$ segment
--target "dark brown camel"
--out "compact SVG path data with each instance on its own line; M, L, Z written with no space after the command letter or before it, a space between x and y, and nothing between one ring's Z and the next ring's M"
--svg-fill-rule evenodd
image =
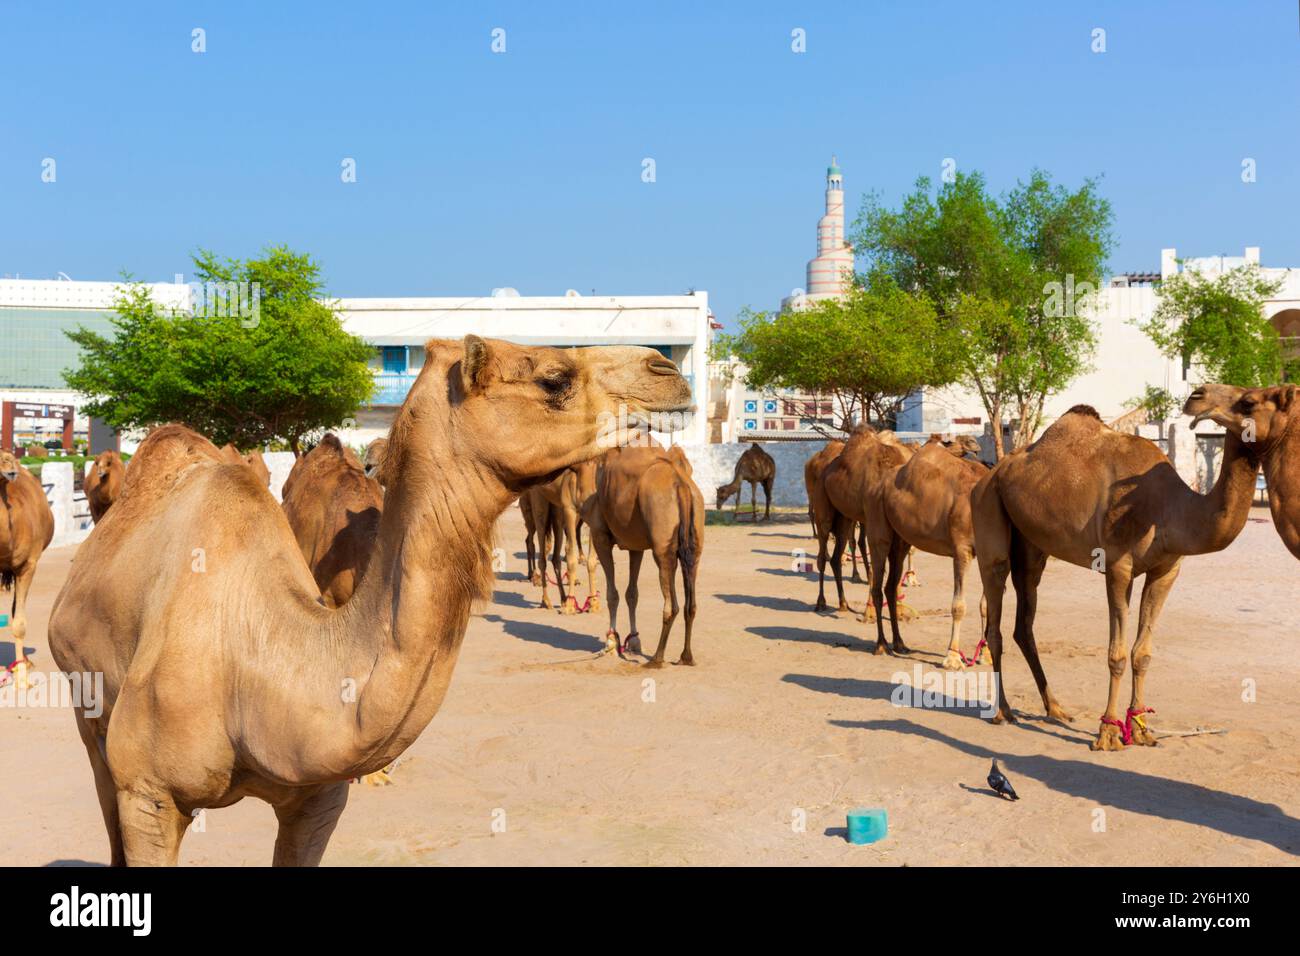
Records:
M716 509L721 511L725 503L733 494L736 498L735 514L738 521L740 503L743 496L742 482L748 482L751 487L751 514L754 521L758 521L756 496L759 485L763 487L765 498L765 520L770 520L770 502L775 473L775 460L759 444L751 443L736 463L732 481L716 488Z

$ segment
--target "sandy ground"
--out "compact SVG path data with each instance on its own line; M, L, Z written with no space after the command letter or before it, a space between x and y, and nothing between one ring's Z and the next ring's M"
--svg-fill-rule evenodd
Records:
M968 706L899 707L890 701L895 673L932 673L947 643L951 572L944 558L917 556L921 584L906 597L922 614L905 628L914 659L870 656L872 634L850 614L814 614L815 576L792 570L795 549L814 549L804 520L792 515L759 527L708 527L693 667L647 671L610 657L591 659L606 627L606 612L569 618L535 608L535 591L523 579L522 524L512 508L500 531L510 557L492 602L473 618L447 702L383 789L356 786L324 861L336 865L435 864L1102 864L1279 865L1300 860L1300 649L1295 617L1300 591L1300 566L1283 548L1261 507L1255 517L1227 552L1186 560L1160 623L1148 686L1157 732L1215 727L1224 734L1166 738L1160 747L1096 754L1087 747L1106 697L1105 600L1098 576L1053 561L1044 574L1037 631L1049 679L1079 730L1044 722L1031 675L1013 645L1006 666L1009 698L1029 718L1014 726L992 726ZM68 710L0 708L0 804L7 815L0 864L106 863L107 846L87 763ZM269 806L250 800L206 815L205 831L186 837L182 863L260 865L269 862L276 824ZM44 627L75 551L61 548L45 555L33 592L29 641L43 670L50 666ZM891 833L881 843L857 848L843 839L846 809L886 807ZM642 572L641 630L650 644L661 605L650 560ZM995 754L1023 798L1015 804L994 799L983 781ZM963 647L969 652L978 634L973 600ZM849 599L860 607L866 588L850 584ZM680 622L668 649L670 661L680 652Z

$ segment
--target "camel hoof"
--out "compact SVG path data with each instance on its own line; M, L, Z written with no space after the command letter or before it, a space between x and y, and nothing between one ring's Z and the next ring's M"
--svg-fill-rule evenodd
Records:
M979 665L991 665L992 663L991 653L986 644L980 651L976 658L975 664Z
M819 612L827 610L828 606L827 602L824 599L820 598L815 602L814 609L815 612Z
M895 655L902 656L911 655L913 650L900 640L893 642L891 652Z
M576 599L571 596L566 599L559 612L564 615L574 615L581 612L577 604Z
M942 669L953 671L957 671L964 670L967 666L963 660L961 655L958 651L950 649L947 653L944 660L941 665Z
M997 713L991 718L990 723L997 725L1005 723L1012 724L1018 723L1018 719L1008 707L1007 709L999 709Z
M636 632L630 633L624 646L629 653L643 654L642 645L639 639L639 634Z
M606 633L604 640L604 647L600 654L606 654L612 652L617 652L621 655L621 646L619 636L616 631L611 630Z
M591 612L600 610L601 606L600 598L599 594L594 593L589 597L586 610Z
M1122 733L1119 728L1112 724L1103 724L1096 738L1090 745L1090 749L1094 751L1120 751L1125 749Z
M873 651L873 656L885 656L888 652L888 644L877 642Z
M1072 715L1068 713L1059 706L1054 703L1047 708L1047 716L1052 719L1068 724L1073 720Z
M541 587L543 583L541 575L537 572L533 572L529 578L530 584L537 587Z
M673 664L683 666L695 666L695 662L692 656L684 654Z
M1136 745L1153 747L1158 746L1158 742L1153 732L1148 728L1140 726L1135 721L1133 727L1131 739L1131 744Z
M649 669L661 669L664 665L664 661L657 659L653 659L645 662L642 666Z

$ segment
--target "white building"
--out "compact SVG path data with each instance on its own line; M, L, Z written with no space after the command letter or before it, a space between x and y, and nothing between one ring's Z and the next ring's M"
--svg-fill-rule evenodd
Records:
M1186 259L1180 266L1175 248L1161 249L1161 273L1116 275L1098 293L1088 317L1096 324L1097 347L1092 360L1093 368L1060 393L1049 397L1044 408L1044 427L1077 403L1095 407L1105 422L1119 418L1141 397L1147 385L1161 387L1180 399L1204 379L1198 368L1185 366L1180 358L1166 358L1137 326L1151 317L1158 304L1156 283L1183 270L1195 270L1210 278L1249 263L1260 264L1260 248L1248 247L1242 257L1207 257ZM900 430L924 432L985 431L988 415L977 393L969 389L954 387L942 389L925 389L910 398L897 423ZM1300 343L1300 268L1261 268L1264 277L1282 281L1280 291L1264 305L1264 314L1292 348Z
M356 444L385 430L423 363L423 342L432 337L460 338L469 333L526 344L555 346L634 345L654 347L673 360L693 387L699 412L688 431L673 435L673 441L707 442L707 351L711 332L707 293L658 296L583 296L571 291L561 296L524 297L507 288L487 296L462 298L348 298L337 302L345 328L376 347L371 364L379 387L371 405L359 412L357 434L344 436ZM61 372L78 364L78 348L64 333L81 325L104 334L112 331L109 320L121 283L0 279L0 400L82 406L86 398L66 389ZM191 308L194 288L179 281L148 285L155 302L170 308ZM27 436L43 427L40 422L23 422L18 430ZM76 416L75 431L84 435L89 425L84 415Z

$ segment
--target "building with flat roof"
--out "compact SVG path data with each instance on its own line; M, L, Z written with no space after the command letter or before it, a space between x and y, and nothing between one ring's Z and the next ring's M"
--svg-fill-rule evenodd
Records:
M570 347L601 345L637 345L655 348L676 363L693 388L700 410L707 404L707 352L711 331L707 292L659 296L583 296L572 291L560 296L521 296L510 288L483 297L438 297L346 298L336 301L344 328L375 346L370 364L378 385L372 403L358 414L358 441L387 428L424 362L423 343L433 337L460 338L469 333L531 345ZM110 317L121 283L62 280L0 279L0 398L11 401L81 406L85 399L65 387L61 373L79 364L78 348L64 333L79 326L103 333L111 331ZM194 290L178 278L177 282L148 284L155 301L170 308L191 308ZM707 442L707 415L699 414L685 433L674 434L673 441ZM84 416L77 416L76 431L84 434L89 426Z

